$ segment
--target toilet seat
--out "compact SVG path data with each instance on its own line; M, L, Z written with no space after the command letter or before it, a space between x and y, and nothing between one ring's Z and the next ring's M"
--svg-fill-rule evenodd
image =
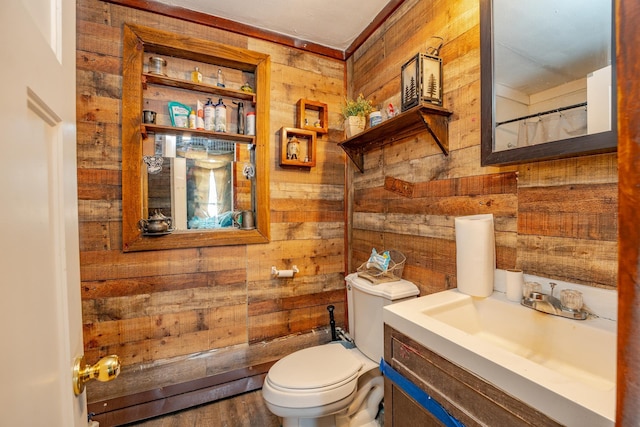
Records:
M352 394L356 390L359 373L363 366L362 362L340 344L336 343L302 349L286 356L272 366L265 380L263 391L264 398L271 404L283 407L296 408L301 408L327 405L345 398Z

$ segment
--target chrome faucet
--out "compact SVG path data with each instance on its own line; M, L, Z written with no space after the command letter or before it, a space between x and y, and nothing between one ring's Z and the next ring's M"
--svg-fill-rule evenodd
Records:
M588 317L589 313L581 307L570 308L562 304L561 300L553 296L556 283L550 283L551 290L550 294L535 291L531 292L528 296L524 296L521 301L521 305L545 313L572 319L580 320L584 320Z

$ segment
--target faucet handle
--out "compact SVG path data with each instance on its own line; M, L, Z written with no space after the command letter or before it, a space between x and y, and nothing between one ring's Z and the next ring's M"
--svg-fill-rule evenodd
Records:
M562 306L567 308L571 310L581 310L583 306L583 300L582 293L576 290L570 289L564 289L560 292L561 302Z
M549 284L551 288L550 296L554 297L553 293L554 295L554 289L557 285L556 283L552 282L549 283Z
M529 299L531 298L531 294L534 292L539 293L541 292L541 286L539 283L535 282L527 282L524 284L523 291L523 297Z

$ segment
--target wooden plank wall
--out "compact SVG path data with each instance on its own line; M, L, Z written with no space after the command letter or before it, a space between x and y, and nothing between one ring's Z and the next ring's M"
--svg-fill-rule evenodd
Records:
M88 398L93 401L231 370L277 358L295 349L326 341L327 304L335 304L338 324L344 323L344 155L335 144L342 138L339 108L345 92L345 67L349 93L362 93L384 107L389 101L399 106L400 66L418 51L425 51L433 34L444 37L444 106L453 111L449 129L451 155L445 158L426 134L366 154L364 175L353 169L348 175L350 272L366 259L372 247L397 248L408 257L404 277L417 283L423 294L456 286L454 216L489 212L496 216L498 268L522 268L525 272L605 288L616 287L617 183L616 154L503 167L480 168L480 71L478 2L471 0L406 0L396 13L345 63L239 35L94 0L77 1L77 79L78 171L83 309L86 354L90 362L111 352L121 355L125 366L119 380L107 384L89 383ZM270 244L123 254L121 250L120 183L121 34L123 22L133 22L268 53L272 59L271 124L271 200L272 240ZM318 138L318 164L311 172L281 169L277 163L279 128L295 125L295 103L301 98L328 103L330 134ZM391 178L413 183L412 198L385 190L385 180ZM294 280L270 280L270 267L287 268L295 263L302 271Z
M95 0L79 0L77 4L77 95L78 171L82 289L85 350L88 362L113 352L122 358L123 368L120 379L108 384L89 384L88 395L89 402L227 371L278 358L294 349L329 341L327 304L334 304L337 324L344 325L344 154L335 144L342 136L339 108L345 94L345 62L207 27ZM258 245L126 253L121 252L121 153L120 140L122 24L135 23L266 53L271 56L271 243ZM316 167L310 170L282 169L278 165L280 127L295 127L296 104L300 97L328 104L330 133L318 137ZM301 269L294 279L272 279L270 275L271 265L284 270L295 264Z
M354 269L367 259L372 247L397 249L407 256L404 277L417 283L423 294L455 287L456 279L454 218L458 216L492 212L495 217L498 268L521 268L527 273L604 288L615 288L617 273L617 155L612 154L526 164L508 167L480 167L480 67L478 2L473 0L409 0L347 61L349 94L362 93L383 108L390 102L399 106L400 68L411 57L438 42L429 40L431 36L443 37L445 42L441 52L444 64L444 107L453 111L449 129L450 155L445 157L426 133L366 154L364 175L351 166L349 187L354 203L348 208L352 225L350 243L350 268ZM413 184L412 198L385 190L385 181L401 179Z

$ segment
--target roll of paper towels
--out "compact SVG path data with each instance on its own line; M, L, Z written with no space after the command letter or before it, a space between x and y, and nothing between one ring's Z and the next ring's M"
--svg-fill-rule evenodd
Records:
M495 243L493 214L483 214L455 218L456 253L457 273L457 286L460 292L477 297L486 297L492 294L494 285L495 261Z

